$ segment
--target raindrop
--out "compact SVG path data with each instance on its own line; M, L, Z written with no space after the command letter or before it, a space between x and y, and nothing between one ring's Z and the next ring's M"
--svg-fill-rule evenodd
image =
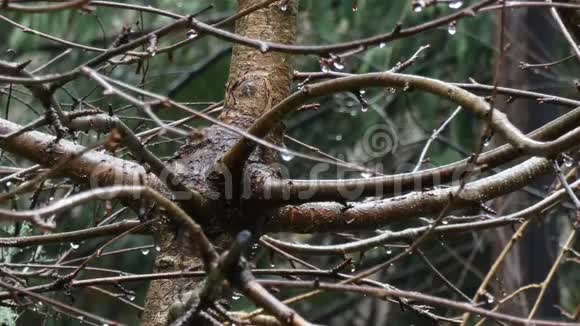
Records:
M459 0L451 0L453 1L449 2L448 7L452 9L458 9L463 6L463 1Z
M54 200L54 197L51 197L47 200L50 202Z
M383 48L386 47L386 43L385 42L381 42L379 45L379 48Z
M280 8L280 10L284 12L287 11L288 7L288 1L286 1L282 3L279 8Z
M358 10L358 0L353 0L352 4L352 8L353 12L357 12Z
M240 294L236 292L233 293L231 298L234 300L239 300L241 298L241 294Z
M393 87L389 87L391 88L388 88L389 93L394 94L396 93L397 89Z
M456 24L456 22L455 21L451 22L448 26L448 33L451 35L455 35L457 31Z
M356 268L355 264L351 264L350 272L352 273L356 272Z
M281 156L284 161L291 161L295 156L294 154L287 149L286 148L281 152Z
M355 116L357 115L357 111L354 111L354 110L350 112L350 116L354 117Z
M270 263L270 268L274 268L277 266L273 263L274 262Z
M574 164L575 163L573 159L569 158L565 158L564 161L564 165L567 167L572 167Z
M127 299L130 301L134 301L136 298L136 296L132 294L128 294L130 295L127 295Z
M13 183L9 181L7 182L6 182L5 186L8 187L10 187L12 184Z
M156 252L160 252L161 250L160 246L155 246L155 248Z
M495 300L493 296L490 295L487 300L488 305L489 304L492 304Z
M359 90L355 95L356 95L359 102L361 106L361 110L362 112L366 112L367 111L369 106L368 102L364 99L364 94L367 92L363 90Z
M187 39L192 39L196 37L198 36L196 35L198 35L196 30L192 29L191 29L187 31L186 36L187 34Z
M443 219L442 224L446 225L450 223L446 220L444 220Z
M333 66L334 64L334 67L338 70L342 70L344 69L344 65L338 61L334 61Z
M391 255L393 251L391 250L393 249L388 249L386 252L387 255Z
M426 5L424 0L419 0L413 3L413 11L417 13L421 12L424 9L425 5Z
M144 256L147 256L150 252L150 250L148 249L142 249L141 252Z
M269 46L267 44L262 42L261 44L260 42L260 48L259 46L260 52L264 53L268 52L269 48Z
M373 175L372 174L371 172L364 171L366 172L362 172L361 175L361 177L366 178L364 179L369 178Z
M340 134L338 134L335 136L335 140L337 141L341 141L343 138L344 137Z
M330 70L327 65L323 64L321 66L321 71L325 73L331 72L330 71Z
M70 244L70 248L74 250L78 249L80 246L81 245L71 242Z

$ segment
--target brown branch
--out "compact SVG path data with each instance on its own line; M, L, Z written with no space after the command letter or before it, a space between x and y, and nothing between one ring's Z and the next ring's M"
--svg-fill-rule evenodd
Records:
M264 114L248 129L248 133L261 138L266 136L274 125L284 119L286 115L290 113L310 99L338 92L350 91L379 86L386 87L409 88L419 89L448 99L477 115L481 119L487 119L491 107L481 98L460 88L442 81L419 76L390 73L386 73L375 73L346 77L304 86L301 91L295 93ZM511 144L520 151L533 155L549 157L577 144L580 138L580 128L576 128L556 140L543 142L534 140L526 136L507 119L506 115L498 110L494 110L493 115L490 119L491 128L502 136ZM248 139L242 138L222 157L222 163L234 174L248 158L256 144Z
M33 298L46 304L71 313L75 315L75 317L87 317L97 322L102 325L118 325L119 323L109 320L87 312L78 308L63 303L44 296L30 291L26 289L20 288L0 280L0 286L8 290L16 296L23 294Z
M393 222L415 217L438 213L448 204L450 194L454 194L458 190L458 186L424 192L416 192L401 196L387 199L358 203L352 203L346 207L342 204L325 202L305 204L298 206L287 206L277 210L266 224L266 229L271 232L321 232L342 231L350 229L377 228ZM465 188L453 202L450 208L454 209L479 206L480 203L514 191L524 186L539 176L551 172L551 161L541 158L531 158L525 162L492 176L468 183Z
M160 190L164 188L158 178L151 174L146 172L142 166L136 163L113 157L104 153L94 152L77 158L66 163L62 170L66 175L93 186L122 185L137 185L144 184L150 187ZM51 167L64 157L71 156L84 150L83 146L76 145L66 140L61 140L57 142L55 137L36 131L31 131L0 143L0 147L19 156L44 166ZM0 135L5 135L21 130L21 126L0 118Z
M402 29L398 26L391 32L355 41L328 45L295 45L267 42L234 34L203 23L195 19L192 20L192 26L195 30L212 35L225 40L254 48L264 52L271 51L282 52L296 54L311 54L326 55L375 46L384 43L418 34L438 27L445 26L451 22L455 21L468 17L473 17L479 9L490 3L495 2L495 0L484 0L451 14L420 25Z
M410 190L418 191L430 187L448 183L463 174L469 163L469 159L450 164L422 171L369 178L358 178L342 180L299 180L293 179L285 180L269 178L263 183L257 186L256 197L270 202L297 203L308 201L319 201L344 200L344 194L350 194L349 200L356 200L363 197L381 195L397 195ZM538 140L549 140L560 136L580 124L580 107L546 124L526 136ZM507 144L500 147L481 154L477 161L479 172L485 172L516 159L521 154L511 145ZM300 194L310 194L301 199ZM360 192L348 191L357 188Z
M51 5L40 5L36 6L24 5L10 4L9 0L6 1L7 4L0 9L10 11L15 11L23 13L46 13L55 11L59 11L67 9L87 9L90 2L90 0L73 0L59 3Z
M80 230L51 234L31 236L20 237L0 238L0 247L16 247L20 248L24 247L58 243L63 243L78 242L93 238L107 236L114 236L122 233L134 227L140 223L136 220L129 220L121 222L107 225L92 227L84 230Z
M25 85L49 83L55 83L52 87L60 86L78 77L82 72L82 67L93 67L105 62L117 55L122 54L143 44L147 44L152 36L159 38L179 30L182 30L189 27L189 17L185 17L144 35L134 40L120 46L110 49L91 59L79 66L66 72L55 74L40 76L34 78L20 77L13 77L4 75L0 75L0 81Z
M400 297L415 300L427 304L444 308L470 312L496 320L508 322L515 325L528 325L532 324L538 326L577 326L577 323L570 323L541 320L528 320L528 319L490 311L475 306L471 304L459 302L415 292L355 285L337 284L326 283L315 281L296 281L274 280L261 280L260 278L259 282L264 286L291 288L298 288L317 289L329 291L344 292L344 291L364 294L381 299L389 297Z

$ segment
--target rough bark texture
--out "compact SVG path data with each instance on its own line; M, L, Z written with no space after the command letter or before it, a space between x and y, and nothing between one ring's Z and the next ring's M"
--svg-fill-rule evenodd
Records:
M255 229L255 217L245 213L244 205L236 192L231 192L227 171L216 171L215 163L239 137L218 127L214 126L205 130L205 136L184 147L172 164L174 171L184 179L186 185L195 189L208 198L211 208L203 214L191 212L192 217L202 224L206 233L212 240L220 252L229 244L229 234L243 228ZM236 46L233 51L229 79L226 94L225 111L220 118L225 122L245 129L258 117L289 94L292 79L289 54L271 53L240 46ZM238 20L235 33L263 40L290 44L294 42L296 34L296 23L297 1L290 1L285 11L276 3ZM156 231L156 241L160 248L155 264L156 272L163 272L187 269L201 269L201 264L192 240L177 228L167 225ZM162 280L152 282L147 295L143 323L147 326L158 326L165 325L169 307L176 300L178 295L195 287L196 280ZM276 159L273 153L260 150L250 158L252 163L269 163ZM239 11L254 5L262 0L239 0ZM270 138L271 141L280 142L283 128L278 127Z

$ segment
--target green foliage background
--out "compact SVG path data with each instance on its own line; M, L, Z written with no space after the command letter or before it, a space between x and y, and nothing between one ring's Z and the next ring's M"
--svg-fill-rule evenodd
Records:
M369 165L380 163L385 166L385 172L400 171L400 167L414 163L425 139L455 108L451 103L415 91L393 93L374 88L365 94L372 107L366 112L362 112L356 98L347 93L320 99L321 109L315 112L299 115L288 122L288 134L333 155ZM494 13L487 13L458 22L456 35L451 36L445 27L369 50L345 59L345 71L359 73L388 70L412 55L420 46L429 44L432 48L405 72L451 81L466 82L471 76L481 83L492 84L495 59L496 18ZM404 26L412 26L452 11L444 5L429 8L414 14L408 1L359 0L359 10L354 13L348 0L301 0L299 21L299 44L326 44L356 39L390 31L399 21ZM5 14L10 18L29 28L79 43L107 48L124 25L131 25L135 31L154 29L167 23L170 19L144 13L99 7L92 14L73 11L34 15ZM175 83L210 57L231 45L208 36L193 45L180 48L170 55L161 54L145 63L146 75L137 72L135 65L116 67L110 75L135 85L146 79L143 89L167 95ZM37 67L65 50L65 46L25 32L0 21L0 56L17 61L32 60L31 68ZM438 166L467 156L459 148L468 152L474 147L479 135L478 123L470 114L462 112L443 134L453 145L436 143L431 150L431 163ZM207 103L223 99L229 64L229 56L225 56L195 78L174 96L181 101L201 103L194 107L203 108ZM72 296L56 295L59 299L95 313L132 325L138 324L138 311L91 290L72 290ZM393 125L399 146L397 152L369 161L367 157L356 156L356 148L370 126L387 123ZM128 273L146 273L151 271L155 249L146 254L135 251L116 256L99 258L95 266L122 270ZM103 216L103 204L94 204L61 217L60 232L90 226ZM83 78L66 86L68 91L78 97L83 97L105 110L110 105L117 108L127 104L113 98L102 98L102 91ZM47 316L44 325L76 325L80 322L59 315L44 307L37 306L21 312L18 323L22 325L39 324L43 316ZM5 261L52 260L68 246L55 245L42 247L39 255L30 248L14 251L2 250ZM207 1L154 0L138 2L184 14L196 12L207 6ZM1 114L16 122L27 123L38 116L29 108L14 99L8 111L5 94L0 94ZM44 73L62 72L79 64L96 54L73 50L73 54L50 66ZM235 13L236 1L218 1L201 19L214 19ZM307 177L313 162L295 159L288 163L292 177ZM295 57L295 69L302 71L320 71L316 56ZM137 122L133 117L143 117L139 110L130 107L120 113L135 130L142 130L154 124ZM300 309L314 311L337 304L343 298L327 295ZM110 250L151 244L151 239L141 236L131 236L115 244ZM164 142L151 147L163 157L171 156L180 142ZM41 107L20 87L16 87L13 94L41 113ZM127 289L135 292L135 303L143 304L146 284L126 284ZM88 253L104 240L82 242L74 255L78 257ZM44 200L64 192L55 183L40 194ZM570 73L564 73L562 78L549 85L550 89L558 91L568 84ZM10 204L16 209L26 209L30 203L29 197L21 197ZM260 251L255 254L258 267L270 265L267 255ZM159 112L162 118L171 120L184 117L180 112ZM79 143L89 143L101 136L91 134L80 136ZM579 302L578 291L566 291L569 303ZM61 101L73 105L73 99L62 90L57 95ZM4 308L0 312L0 322L7 325L10 313ZM3 165L23 161L5 153ZM385 253L369 252L365 259L379 259ZM163 44L182 39L186 35L178 35L162 40ZM248 302L242 300L231 303L237 308L249 307ZM42 282L45 278L29 277L30 286ZM21 228L19 235L36 234L35 230ZM335 178L337 170L330 169L322 177ZM13 235L14 229L6 229L5 234ZM133 217L134 213L128 212L122 217ZM203 121L192 126L204 126ZM80 277L96 276L88 273ZM313 236L313 242L322 239ZM299 150L294 144L286 145ZM347 171L346 175L358 175Z

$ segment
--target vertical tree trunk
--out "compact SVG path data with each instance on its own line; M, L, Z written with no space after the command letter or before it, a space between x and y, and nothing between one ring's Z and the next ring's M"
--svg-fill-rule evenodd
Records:
M508 25L506 32L506 44L511 43L503 64L501 86L513 87L550 93L554 91L538 88L547 84L545 74L551 73L543 70L539 74L530 69L524 70L519 68L520 62L539 63L552 61L558 58L548 57L551 53L545 49L555 48L555 36L560 32L546 29L546 26L554 26L553 20L547 11L537 11L524 9L506 14ZM550 219L531 225L504 262L501 274L498 293L511 293L523 285L542 282L546 276L559 250L556 223ZM535 100L519 99L507 106L505 97L499 97L497 103L506 113L511 121L523 131L528 132L557 117L557 109L539 103ZM499 213L503 214L523 209L536 200L523 192L518 192L496 201ZM553 307L558 301L557 281L552 281L539 312L536 316L549 317L557 316L558 311ZM538 291L528 291L522 300L515 300L513 306L504 309L517 314L528 314ZM500 241L493 241L495 258L513 235L512 229L504 228L495 231ZM549 177L540 179L531 185L539 189L551 181ZM505 208L509 208L509 212Z
M228 85L225 97L225 111L220 117L222 121L245 129L258 117L289 94L292 78L289 54L271 53L264 46L259 50L241 46L234 46ZM213 126L206 133L206 138L201 142L188 146L174 165L175 171L187 181L188 185L207 195L221 194L219 199L212 199L212 203L215 207L210 216L199 216L199 212L190 212L193 218L201 222L219 251L223 251L229 243L227 231L233 231L230 223L232 218L237 218L244 223L252 222L252 216L239 216L232 217L231 210L224 207L229 205L223 197L224 193L210 179L213 164L235 139L221 128ZM290 0L285 6L275 2L267 7L254 12L238 20L235 29L237 34L267 41L291 44L296 40L296 25L297 0ZM163 225L155 232L156 242L160 248L155 264L155 272L163 272L190 269L201 269L201 263L192 239L170 225ZM158 326L165 325L169 308L179 294L195 287L199 280L179 279L153 281L148 291L143 318L143 326ZM243 10L263 1L261 0L239 0L239 10ZM252 160L267 163L275 159L272 153L261 152L268 155L254 156ZM281 128L278 128L270 140L279 141L281 136ZM234 223L239 228L255 229L253 225L241 225ZM242 209L235 212L245 215Z

